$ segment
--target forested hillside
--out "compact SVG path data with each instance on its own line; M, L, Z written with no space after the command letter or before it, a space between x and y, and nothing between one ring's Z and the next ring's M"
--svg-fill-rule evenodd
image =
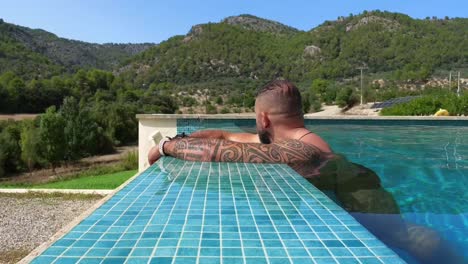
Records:
M96 44L60 38L53 34L40 29L32 29L7 23L0 19L0 73L7 71L11 71L25 79L35 79L46 78L57 75L75 72L81 68L95 68L107 70L111 70L118 66L124 61L134 55L145 50L154 45L149 43L141 44Z
M434 70L468 66L468 19L435 19L417 20L402 14L374 11L355 16L341 17L336 21L328 21L308 32L293 30L278 30L266 21L262 19L255 20L252 16L238 17L241 21L248 21L255 26L248 27L241 23L228 23L226 19L222 22L194 26L187 36L177 36L134 57L130 65L125 67L125 71L136 75L135 84L140 85L144 83L163 82L188 83L213 80L227 77L234 78L269 79L280 76L296 81L311 80L317 78L329 79L344 78L356 75L360 66L367 66L370 73L391 72L396 80L420 80L429 78Z

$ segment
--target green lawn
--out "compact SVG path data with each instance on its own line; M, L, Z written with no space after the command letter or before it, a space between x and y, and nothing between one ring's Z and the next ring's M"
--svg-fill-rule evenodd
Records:
M41 184L36 185L16 186L8 185L10 186L0 185L0 188L30 188L53 189L114 189L119 186L123 183L128 179L136 174L138 170L131 170L114 173L98 175L84 176L60 181Z

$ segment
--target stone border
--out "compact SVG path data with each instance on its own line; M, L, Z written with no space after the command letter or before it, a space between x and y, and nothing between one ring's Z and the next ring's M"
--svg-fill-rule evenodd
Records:
M94 190L86 189L15 189L11 188L13 189L0 189L0 193L21 194L34 192L32 193L53 193L72 194L89 194L106 195L110 194L114 191L112 190L106 190L98 189Z
M115 189L110 191L110 193L96 203L65 226L63 227L47 241L37 247L32 251L28 255L18 262L18 264L23 264L30 263L33 259L41 254L54 243L68 233L83 220L89 216L97 209L114 196L118 192L139 176L143 172L138 172L133 176L121 185Z
M329 116L312 116L307 114L303 116L305 119L314 120L437 120L464 121L468 121L468 116L369 116L351 115ZM136 118L141 120L148 119L255 119L255 113L244 113L242 114L215 114L211 115L207 114L137 114Z

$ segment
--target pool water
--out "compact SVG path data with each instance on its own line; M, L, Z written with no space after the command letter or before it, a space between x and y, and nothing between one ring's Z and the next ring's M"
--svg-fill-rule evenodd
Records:
M326 140L335 152L343 155L350 161L367 167L377 175L385 190L390 193L396 203L401 214L397 218L402 218L409 226L426 228L424 234L414 236L424 245L428 231L436 232L436 239L442 238L451 255L460 256L468 263L468 180L468 123L464 121L455 122L445 121L349 120L306 120L306 126ZM224 129L236 132L242 131L255 133L255 120L178 120L178 132L190 133L200 129ZM392 244L394 250L408 263L419 263L414 256ZM443 253L432 257L434 263L451 263ZM388 217L377 215L376 221L385 222ZM392 229L383 224L376 229ZM329 196L337 201L336 197Z
M403 218L407 222L427 227L437 232L458 255L462 255L467 259L468 253L468 126L438 126L408 125L404 126L346 125L308 125L310 129L323 137L332 147L334 151L345 155L350 161L361 164L373 170L380 178L384 188L392 194L398 205ZM396 250L407 262L416 262L404 252ZM441 259L434 262L443 263L448 261Z

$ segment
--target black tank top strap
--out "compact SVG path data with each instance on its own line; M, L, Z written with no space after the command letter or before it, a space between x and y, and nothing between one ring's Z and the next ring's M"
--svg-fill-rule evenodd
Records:
M301 139L309 134L312 134L314 132L310 132L309 130L309 132L301 136L298 140L302 140Z

